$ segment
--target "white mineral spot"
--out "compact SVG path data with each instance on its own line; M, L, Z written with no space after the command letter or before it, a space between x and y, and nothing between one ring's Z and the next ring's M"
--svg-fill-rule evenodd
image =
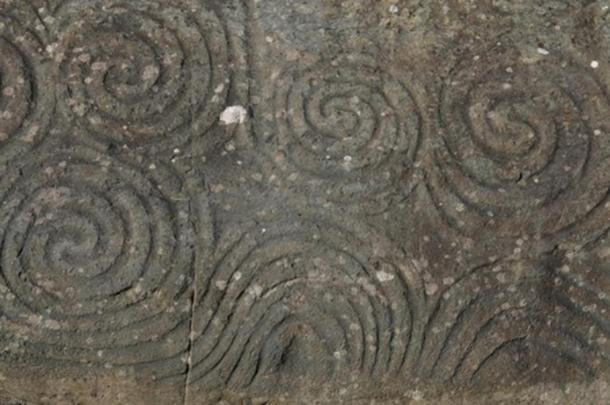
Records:
M390 281L394 279L394 275L383 271L378 271L376 274L377 277L379 281L383 282Z
M227 285L227 282L222 280L220 280L215 283L217 288L222 291L226 289Z
M107 66L106 63L102 62L95 62L91 65L91 69L95 71L101 71L106 70Z
M235 273L234 276L233 276L236 281L240 280L242 276L242 275L239 271Z
M50 54L52 54L54 53L57 46L57 44L50 44L45 47L46 52Z
M599 67L599 62L595 60L593 60L590 64L591 68L596 69Z
M437 292L439 288L438 284L434 283L430 284L426 284L425 289L426 294L429 295L433 295Z
M89 63L91 60L91 55L89 54L82 54L78 56L78 60L83 63Z
M237 123L241 124L245 122L247 117L247 112L245 108L241 106L229 106L221 113L220 118L221 122L225 125L229 125L232 124Z
M45 322L44 326L49 329L55 330L59 330L61 327L59 322L55 320L49 319L47 320L45 320Z
M399 11L399 10L398 6L394 5L393 5L389 7L389 12L393 14L397 14Z
M260 297L262 293L263 289L260 285L256 284L253 284L249 289L250 294L254 295L256 297Z
M32 125L28 130L26 134L22 139L25 142L31 143L34 141L37 134L39 130L39 126L37 125Z
M143 289L141 284L139 283L137 283L133 288L133 292L137 295L139 295L142 291Z
M541 47L538 47L537 50L538 53L542 55L549 55L549 51Z
M345 155L343 159L345 162L349 162L348 163L352 161L352 157L348 155L347 155L346 156Z
M146 81L149 80L153 79L159 74L159 70L156 66L152 65L149 65L144 68L142 75L142 79Z
M211 186L211 190L213 193L217 193L221 192L226 188L221 184L217 184L219 185L213 185Z
M85 105L81 103L79 103L73 107L73 111L79 116L81 116L81 117L85 115L86 109Z
M424 399L424 396L422 392L416 390L412 392L411 397L414 401L420 401Z

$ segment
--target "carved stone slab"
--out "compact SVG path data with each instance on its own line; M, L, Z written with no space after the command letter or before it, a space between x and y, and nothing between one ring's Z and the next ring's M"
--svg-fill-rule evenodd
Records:
M605 0L430 0L0 0L0 404L97 404L456 403L610 403L610 4Z

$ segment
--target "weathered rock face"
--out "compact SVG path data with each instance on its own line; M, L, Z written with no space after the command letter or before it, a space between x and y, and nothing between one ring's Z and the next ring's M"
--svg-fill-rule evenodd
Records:
M0 404L422 403L575 403L610 403L610 100L610 3L606 0L306 0L0 0Z

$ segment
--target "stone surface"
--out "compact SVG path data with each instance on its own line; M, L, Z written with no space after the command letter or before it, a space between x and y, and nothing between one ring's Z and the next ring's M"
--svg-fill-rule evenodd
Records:
M0 404L46 404L507 403L610 403L610 1L599 0L0 0Z

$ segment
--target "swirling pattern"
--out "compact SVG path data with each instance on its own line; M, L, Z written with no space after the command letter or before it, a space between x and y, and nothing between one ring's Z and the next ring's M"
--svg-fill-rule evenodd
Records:
M412 173L423 124L412 90L417 87L415 83L405 84L363 55L348 55L329 60L323 60L305 69L287 71L275 84L275 114L278 131L274 152L274 160L290 176L296 176L311 186L312 191L335 203L356 203L362 207L369 201L376 207L390 196L400 193L407 195L412 186Z
M327 378L346 379L353 375L378 376L398 374L414 357L423 307L419 275L388 242L382 239L359 240L354 233L321 221L280 225L266 228L263 233L258 227L243 234L227 249L219 254L201 292L199 308L194 319L196 338L193 347L193 381L201 380L208 384L227 384L234 387L247 387L258 384L273 390L277 383L296 384L302 379L318 380Z
M79 146L44 155L23 167L10 171L0 182L0 271L0 310L7 321L7 328L21 344L25 355L69 365L85 363L125 366L146 363L154 374L177 372L185 367L182 355L187 346L190 303L189 284L192 278L194 256L195 234L194 224L208 223L197 219L206 211L195 210L195 200L189 200L186 183L172 171L160 163L143 173L133 167ZM198 225L198 231L205 235L206 226Z
M527 234L549 236L584 225L603 203L610 185L609 164L604 152L608 146L607 138L597 135L608 129L610 113L608 95L600 84L585 69L566 59L520 54L516 49L499 47L475 60L469 60L455 68L442 91L440 113L444 146L438 154L430 185L437 207L451 225L467 234L513 236Z
M608 33L606 8L581 7L568 36L574 54L508 44L519 37L509 33L484 53L463 24L452 26L450 36L434 30L460 20L480 27L499 20L488 13L465 13L474 5L451 1L436 10L443 21L433 30L405 27L404 22L419 22L431 8L423 0L379 8L384 15L364 16L360 6L347 20L380 22L390 47L375 45L377 35L353 35L359 28L328 22L310 10L341 11L320 1L295 10L300 27L291 27L292 18L271 21L281 7L240 0L0 0L0 366L26 365L26 371L97 373L111 367L120 375L177 381L184 404L196 394L211 395L210 404L224 395L289 394L325 385L358 396L351 388L379 385L370 395L420 384L436 388L555 381L610 372L610 279L608 233L610 178L610 97L608 93ZM543 4L496 2L474 7L494 13L546 9L563 24L570 21L568 0ZM437 37L448 40L424 52L399 43L406 30L425 44ZM463 51L469 55L454 66L431 66L448 44L457 44L447 61ZM218 153L206 154L237 127L235 140ZM207 206L207 186L199 174L208 169L215 217ZM239 126L219 118L238 110L247 112ZM307 26L321 28L312 36L290 37ZM311 39L329 37L346 39L327 46ZM441 89L436 103L430 103L427 89ZM418 186L411 205L401 203ZM422 61L400 62L421 53Z
M441 293L427 320L421 354L418 360L418 374L424 379L463 385L485 380L485 372L495 373L499 367L488 367L493 363L503 362L502 373L494 376L488 381L499 381L511 378L522 380L545 377L535 374L539 359L546 357L542 364L557 364L566 376L570 371L590 376L606 354L598 345L586 339L586 329L580 327L588 322L582 312L565 313L558 310L554 303L560 294L549 282L555 270L551 268L545 268L542 262L511 260L478 266L459 278ZM519 354L518 364L510 365L502 356L513 349ZM519 371L510 377L511 367L516 367Z
M201 6L198 2L187 0L160 1L156 0L97 1L65 1L55 12L56 30L60 32L56 52L62 92L68 112L77 123L85 136L91 137L105 146L144 146L153 151L166 150L186 142L192 137L203 136L216 123L225 103L230 85L229 64L225 27L213 10ZM208 139L209 144L214 144L215 139Z
M601 249L596 248L593 255L581 257L571 262L556 266L553 270L553 292L552 299L556 306L555 311L558 315L556 322L560 322L564 325L571 325L572 333L578 337L580 341L585 342L600 356L589 363L590 368L610 363L610 268L606 257L607 253L600 254Z
M27 30L15 19L0 14L0 165L32 148L43 138L47 131L54 111L54 95L52 91L50 69L44 55L44 47L41 41L34 33Z

